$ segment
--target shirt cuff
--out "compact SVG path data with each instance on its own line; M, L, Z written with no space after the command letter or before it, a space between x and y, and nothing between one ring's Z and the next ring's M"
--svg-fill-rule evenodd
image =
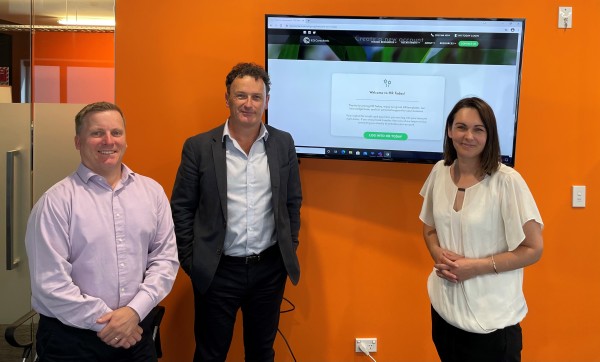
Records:
M155 305L153 300L147 293L143 291L139 291L135 297L129 302L127 306L131 307L135 311L136 311L139 316L141 322L149 313Z
M114 311L108 307L105 307L104 311L100 314L95 319L90 322L90 329L96 332L98 332L102 330L106 325L106 323L100 324L101 323L97 323L97 319L108 313Z

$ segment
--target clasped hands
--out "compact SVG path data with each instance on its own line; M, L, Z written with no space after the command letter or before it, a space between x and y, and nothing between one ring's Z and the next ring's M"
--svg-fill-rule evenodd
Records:
M98 319L97 323L106 325L102 330L97 333L98 337L105 343L115 348L123 348L127 349L131 347L141 340L143 329L139 326L140 318L136 311L130 307L126 306L105 314Z
M474 277L480 274L478 270L478 259L467 258L462 255L453 252L445 249L441 249L441 252L436 260L435 267L437 276L453 283L456 283L464 281Z

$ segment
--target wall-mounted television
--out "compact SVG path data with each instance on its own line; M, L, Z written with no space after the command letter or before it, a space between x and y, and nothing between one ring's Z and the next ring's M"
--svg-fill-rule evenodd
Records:
M266 67L272 82L266 122L293 135L299 157L427 163L432 163L442 158L443 138L446 117L458 100L468 96L477 96L488 102L493 108L497 118L503 164L514 165L525 19L469 18L411 18L278 15L265 15Z

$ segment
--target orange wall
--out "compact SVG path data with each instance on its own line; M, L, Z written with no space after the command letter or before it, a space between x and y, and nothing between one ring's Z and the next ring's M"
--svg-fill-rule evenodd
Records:
M264 62L264 13L284 13L338 15L477 17L522 17L527 19L516 164L532 190L546 224L544 235L546 246L542 261L526 270L525 289L530 311L524 322L524 361L600 361L597 342L600 338L600 270L597 266L600 253L599 221L600 189L600 128L598 48L596 38L600 1L580 0L565 2L543 0L486 2L472 0L403 2L388 0L329 0L225 2L216 1L148 0L142 5L134 1L117 2L116 64L116 98L128 117L129 146L126 162L136 170L158 180L170 194L184 138L222 123L228 115L224 100L224 76L237 61ZM419 189L432 166L424 165L369 163L354 161L302 160L300 167L304 193L300 250L302 276L298 287L287 287L286 296L297 306L294 312L282 315L280 327L299 361L368 361L368 357L353 352L354 337L378 337L380 350L374 356L379 361L437 361L430 335L429 306L425 283L432 264L421 237ZM193 351L193 295L187 275L180 273L173 291L164 302L168 309L163 326L164 361L190 361ZM570 205L570 185L588 185L587 208L574 210ZM574 28L565 31L557 29L558 5L573 6ZM241 335L237 331L230 355L232 360L242 360ZM280 336L276 342L277 361L292 361Z

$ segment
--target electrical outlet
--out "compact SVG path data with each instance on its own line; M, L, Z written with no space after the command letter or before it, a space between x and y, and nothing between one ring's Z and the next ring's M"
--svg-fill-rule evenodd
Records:
M572 186L572 207L577 208L582 208L586 206L586 186Z
M355 352L362 352L360 348L360 343L362 342L365 346L367 351L370 352L377 352L377 338L356 338L355 341Z

